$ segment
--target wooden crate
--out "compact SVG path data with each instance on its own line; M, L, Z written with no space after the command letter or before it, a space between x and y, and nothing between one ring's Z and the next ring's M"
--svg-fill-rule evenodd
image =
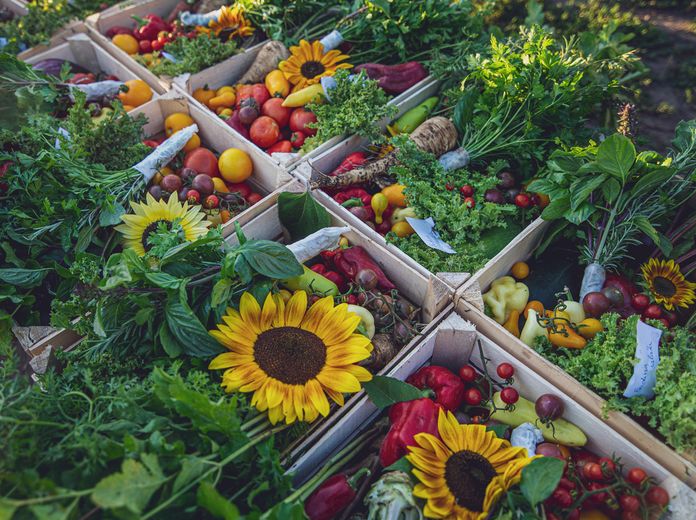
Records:
M515 387L523 397L533 401L543 394L550 393L557 395L563 400L565 407L564 417L584 431L588 438L587 449L604 456L619 456L626 467L641 466L665 488L672 498L670 517L674 520L692 520L696 505L696 493L677 478L655 458L652 450L637 445L590 412L578 402L572 388L555 384L528 366L521 364L493 338L489 337L479 329L456 314L451 312L413 349L404 356L388 371L388 375L403 380L422 366L430 363L444 366L456 371L467 362L480 369L482 362L476 342L481 340L484 354L490 362L489 370L502 362L511 362L515 368ZM311 448L298 459L288 472L294 475L297 485L306 480L336 451L368 427L380 412L369 399L365 396L324 433Z
M138 78L135 72L125 66L93 41L86 32L68 36L64 42L35 54L23 61L34 64L45 59L60 59L72 62L96 74L100 72L116 76L119 80L124 81ZM153 90L153 99L158 96L155 89L156 85L148 84Z
M696 465L663 443L647 430L626 414L616 411L606 412L607 404L605 400L511 334L494 320L484 314L480 296L481 290L486 290L495 279L509 274L510 268L515 262L528 260L541 240L550 223L540 221L515 241L515 247L506 248L502 257L464 284L455 294L454 300L457 312L476 325L479 331L491 338L503 349L521 362L541 374L551 383L566 390L581 405L635 445L642 449L672 473L692 487L696 487Z

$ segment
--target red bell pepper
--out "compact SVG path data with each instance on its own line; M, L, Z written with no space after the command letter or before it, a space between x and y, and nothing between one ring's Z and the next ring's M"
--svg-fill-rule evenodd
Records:
M368 468L362 468L350 477L343 473L334 475L323 482L305 501L304 507L307 517L311 520L331 520L343 511L355 500L356 496L357 485L361 478L365 476L369 476L370 472Z
M348 155L332 173L330 173L330 176L340 175L358 167L367 162L367 156L362 152L355 152Z
M170 27L162 18L155 14L147 14L142 18L135 16L131 16L138 23L138 27L133 32L134 37L139 40L147 40L152 41L158 39L158 34L162 31L169 31Z
M338 288L340 292L345 292L348 288L348 286L345 278L335 271L325 270L322 274L326 278L335 283Z
M327 270L326 266L324 264L318 263L311 266L310 269L315 272L320 274L324 274Z
M79 85L84 84L90 84L96 82L96 76L92 72L88 73L75 73L72 77L67 80L67 83Z
M353 281L358 272L363 269L371 269L377 276L378 282L377 287L386 292L397 288L387 277L378 265L374 262L366 251L360 246L354 246L349 248L336 250L332 256L333 262L338 272Z
M428 388L434 391L435 395L435 402L439 404L448 411L455 411L463 402L466 389L464 382L455 374L446 368L439 366L427 366L418 370L407 379L408 383L420 389Z
M439 437L437 426L439 413L442 407L427 397L415 400L397 403L392 406L389 411L389 418L392 424L381 445L379 455L382 466L386 468L408 453L407 447L415 445L414 436L420 433L429 433Z
M348 188L337 193L333 196L334 200L340 204L342 204L350 199L356 198L361 200L363 206L370 206L371 201L372 197L367 191L361 188Z
M244 99L253 98L256 102L260 110L263 105L271 96L264 84L253 84L251 85L240 85L237 89L236 108L240 109L241 103Z

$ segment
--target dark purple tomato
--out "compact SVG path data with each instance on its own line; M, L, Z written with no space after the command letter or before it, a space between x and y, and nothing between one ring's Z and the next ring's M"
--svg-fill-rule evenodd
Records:
M198 174L193 180L191 184L191 188L199 192L202 198L204 198L213 193L214 189L214 185L211 177L205 174Z
M497 178L499 179L498 187L502 190L510 189L514 187L516 182L515 178L513 174L507 171L502 171L497 174Z
M582 303L586 314L590 317L599 318L610 309L611 303L607 296L601 292L596 291L586 294Z
M484 195L484 201L497 204L505 204L505 199L503 194L500 190L492 188L494 189L487 189Z
M553 394L543 394L535 401L535 410L539 418L545 421L552 421L559 418L563 415L564 407L563 403L559 397Z

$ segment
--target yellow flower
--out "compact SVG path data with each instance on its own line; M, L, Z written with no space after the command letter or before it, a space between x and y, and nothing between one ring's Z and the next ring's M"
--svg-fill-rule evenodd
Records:
M201 210L200 206L189 207L188 202L180 203L176 193L171 194L168 201L156 200L148 192L145 203L130 202L134 213L122 215L121 219L124 223L114 228L124 235L125 245L135 250L142 257L151 247L148 240L151 234L156 231L160 224L164 223L168 229L171 229L173 221L177 221L181 227L186 241L194 241L207 233L207 228L211 223L205 220L205 215Z
M331 50L325 53L323 45L319 40L315 41L311 44L305 40L301 40L299 46L290 46L291 57L279 64L279 68L284 74L286 78L293 86L293 92L314 84L318 83L322 77L332 76L340 69L352 68L352 64L344 63L338 63L350 58L337 50Z
M512 447L508 441L500 439L483 425L461 425L452 413L441 410L438 419L438 434L442 440L428 433L420 433L415 436L416 446L408 446L409 453L406 457L414 467L413 473L420 482L414 488L414 495L427 501L424 510L425 517L455 520L484 520L503 493L521 480L521 470L535 458L526 457L526 448Z
M223 6L217 19L214 19L209 22L208 27L196 27L197 31L202 33L209 34L212 32L217 37L222 31L231 31L228 38L238 37L243 38L252 35L255 29L244 16L241 6L236 5L233 7Z
M366 336L354 333L361 318L348 310L346 304L334 305L332 296L317 300L308 310L306 292L298 291L285 303L280 295L268 295L262 308L251 294L245 292L241 298L239 312L229 307L222 323L209 333L230 351L219 355L209 365L210 370L225 369L222 386L228 391L254 392L251 403L260 411L268 411L269 420L274 424L283 420L289 424L297 420L310 422L329 413L329 397L341 407L344 403L344 393L355 393L361 389L361 383L371 380L372 376L368 370L354 364L369 357L373 345Z
M641 265L641 270L650 292L657 304L661 304L668 310L673 310L676 306L686 308L693 304L696 298L694 291L696 284L688 281L681 272L679 265L672 260L666 261L652 258L646 264Z

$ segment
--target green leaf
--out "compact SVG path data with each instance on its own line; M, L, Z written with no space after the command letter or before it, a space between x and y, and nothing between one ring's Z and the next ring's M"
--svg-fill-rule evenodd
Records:
M233 282L228 278L223 278L218 280L213 287L211 295L211 306L215 307L228 301L230 296L231 289L233 286Z
M411 471L413 468L412 464L407 460L405 456L403 456L395 462L382 470L385 472L396 471L400 471L405 473L411 476Z
M18 507L11 502L7 499L0 497L0 519L5 520L11 520L14 514Z
M423 391L409 384L394 378L386 376L374 376L372 380L362 384L372 403L380 409L385 408L399 402L409 401L419 399L426 396Z
M45 268L35 269L13 268L6 268L4 269L0 269L0 281L9 284L21 287L34 287L40 284L51 269Z
M577 178L571 185L570 190L571 210L576 211L580 205L586 201L589 198L590 194L603 184L608 178L606 174L598 174L591 177L586 176Z
M259 274L267 278L281 280L296 276L303 274L303 269L301 264L297 260L291 251L284 245L273 241L265 240L251 240L240 246L237 251L240 256L244 258L251 268Z
M672 251L673 245L667 237L657 231L646 216L635 216L633 219L633 223L644 233L650 238L666 257L669 257Z
M278 198L278 207L279 219L281 223L288 231L293 241L299 240L320 229L322 229L331 225L331 220L327 210L316 201L311 195L310 190L303 193L295 193L285 192L280 194Z
M533 507L547 499L553 492L557 486L562 476L564 468L564 461L551 457L543 457L534 460L522 470L520 489L525 497Z
M178 290L182 281L181 279L173 276L167 273L161 272L149 272L145 274L145 278L157 287L165 289L169 289Z
M175 493L193 480L201 475L209 465L206 461L198 457L192 456L187 456L183 460L181 469L174 482L172 492Z
M117 203L105 208L100 211L99 216L99 226L104 227L113 226L119 224L121 221L121 216L125 214L126 212L123 206Z
M140 462L132 459L125 459L122 465L121 471L106 477L97 483L91 496L93 502L98 506L104 509L115 509L124 508L136 514L143 512L153 495L166 480L158 465L149 463L147 467Z
M491 425L487 425L486 427L486 431L493 431L496 435L497 437L502 438L500 439L505 438L505 435L509 429L509 426L508 426L504 424L495 424Z
M253 272L246 258L241 255L237 255L239 256L234 256L234 262L232 271L226 270L223 274L230 272L234 275L235 273L243 283L247 284L251 282L253 278Z
M226 520L236 520L240 518L240 514L236 506L230 502L219 493L211 483L207 482L201 482L196 494L197 504L208 511L212 516Z
M598 147L597 152L596 165L603 171L612 175L617 178L623 183L625 183L636 158L636 151L634 146L630 139L620 134L613 134L603 141Z
M562 218L570 211L570 200L569 196L561 196L563 197L554 198L544 210L541 215L544 220L554 220Z
M170 298L166 305L166 322L172 335L180 341L186 354L196 357L209 357L221 352L223 349L210 335L188 304L179 299Z
M621 186L616 179L610 178L605 182L601 185L602 193L607 204L612 205L614 204L621 191Z
M159 339L165 352L169 357L174 358L179 356L183 352L183 348L181 344L172 334L165 320L159 328Z
M579 206L575 211L566 214L566 218L571 224L578 225L582 223L587 221L591 215L595 212L596 208L594 205L586 201Z

